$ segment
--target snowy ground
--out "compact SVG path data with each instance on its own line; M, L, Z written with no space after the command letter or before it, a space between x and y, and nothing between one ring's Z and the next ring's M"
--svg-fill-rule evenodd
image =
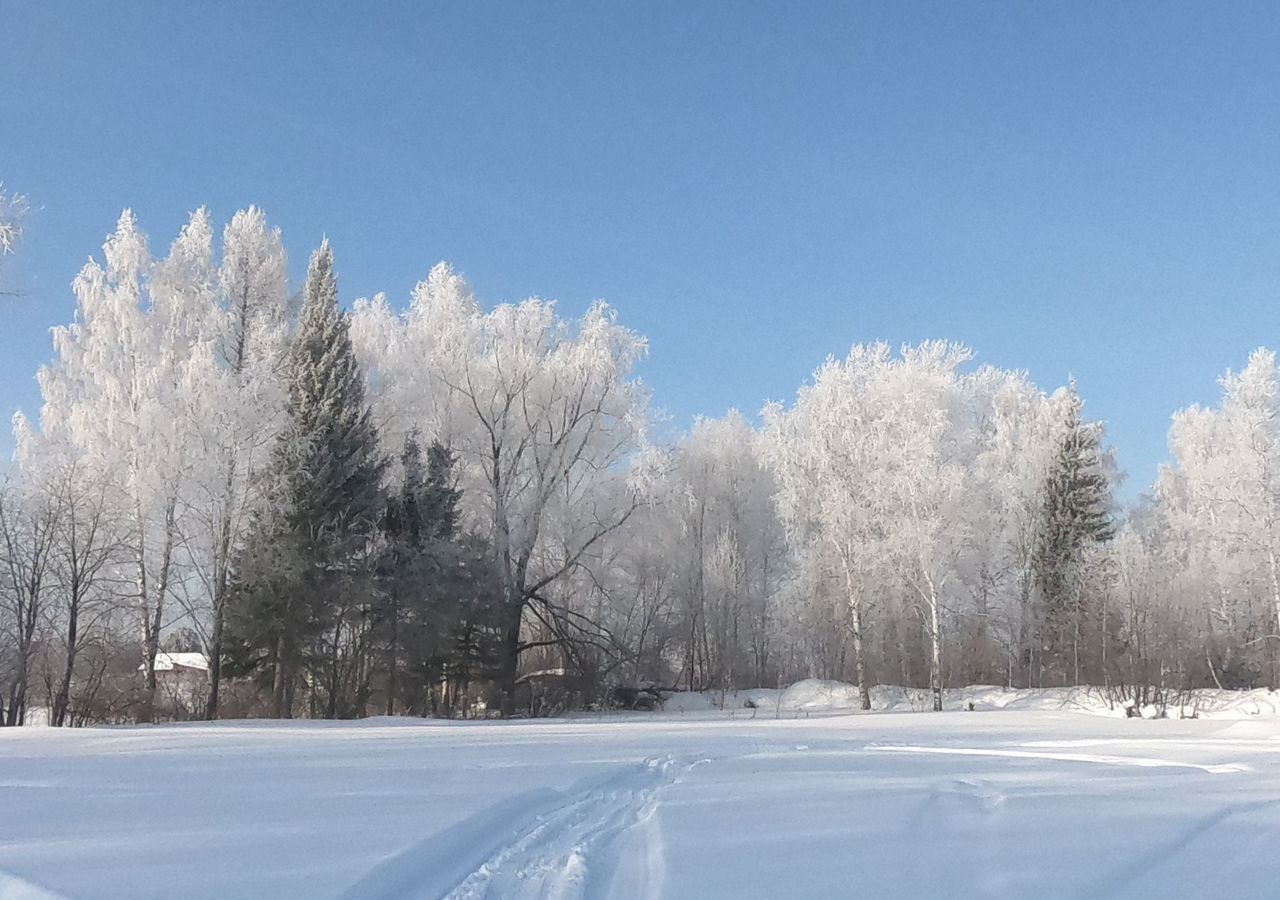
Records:
M548 897L794 898L801 897L948 898L1275 897L1279 891L1274 853L1280 834L1280 719L1129 720L1059 709L1061 698L1006 697L1003 710L808 716L796 711L692 711L534 722L445 723L379 719L355 723L245 723L89 730L9 729L0 733L0 898L289 897L415 898ZM978 693L983 704L996 706L1000 695Z

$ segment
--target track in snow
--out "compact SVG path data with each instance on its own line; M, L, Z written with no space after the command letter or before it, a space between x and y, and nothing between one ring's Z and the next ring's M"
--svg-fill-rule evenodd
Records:
M491 856L445 896L447 900L484 900L488 898L511 898L515 900L572 900L586 896L589 882L594 892L607 891L621 863L626 862L626 884L619 889L628 897L640 898L660 896L664 871L659 833L652 823L658 791L696 764L679 765L671 756L652 759L597 788L577 796L547 814ZM643 846L623 860L614 852L617 839L637 825L643 825Z

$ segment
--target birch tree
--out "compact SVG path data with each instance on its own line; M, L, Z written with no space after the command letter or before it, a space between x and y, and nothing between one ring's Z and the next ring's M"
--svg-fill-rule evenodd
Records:
M287 262L280 231L269 227L265 214L254 206L237 212L223 231L221 261L217 274L217 295L210 313L211 355L203 369L196 369L191 387L203 400L191 410L201 461L191 497L192 513L186 536L207 605L208 628L202 630L210 661L210 681L205 717L215 719L219 708L226 605L233 557L241 547L254 513L264 504L264 484L260 476L283 421L285 394L282 371L289 310Z
M1221 404L1216 408L1192 407L1176 415L1169 434L1174 463L1162 471L1156 492L1170 525L1169 540L1185 549L1186 585L1198 595L1198 605L1232 633L1232 643L1262 656L1254 671L1266 670L1270 686L1277 686L1276 634L1280 634L1280 421L1280 378L1274 352L1263 349L1252 354L1244 370L1223 376Z

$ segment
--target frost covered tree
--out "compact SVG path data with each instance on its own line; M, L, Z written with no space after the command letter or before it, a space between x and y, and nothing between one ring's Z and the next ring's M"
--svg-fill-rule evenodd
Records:
M739 412L731 411L724 419L699 419L671 455L668 473L655 493L660 499L660 515L648 515L640 527L671 532L662 561L674 582L669 586L679 601L684 661L681 674L689 686L729 688L771 683L774 673L773 620L777 595L788 573L789 561L783 529L774 506L775 481L761 458L760 437Z
M1041 493L1056 451L1056 420L1052 400L1021 373L983 367L969 381L976 444L975 471L967 489L962 519L976 546L957 577L962 581L968 614L962 623L957 674L962 681L984 683L1003 681L1011 685L1028 677L1022 662L1034 627L1034 556L1042 505Z
M1073 383L1057 398L1060 418L1057 452L1041 493L1043 498L1034 562L1035 581L1041 605L1042 650L1046 658L1041 663L1071 683L1081 683L1081 643L1087 636L1086 620L1090 615L1088 590L1091 584L1089 560L1091 549L1113 536L1111 484L1107 472L1101 425L1083 420L1083 403Z
M805 577L820 598L838 589L848 610L853 670L868 706L868 660L895 661L903 684L927 680L936 710L949 672L995 671L992 661L1001 645L1010 679L1017 624L1027 601L1032 536L1037 522L1039 485L1048 467L1048 401L1021 375L984 367L968 373L969 350L957 345L931 341L895 354L884 344L855 347L846 360L828 360L788 409L776 404L765 409L768 455L779 481L778 501L802 566L813 567Z
M132 211L126 210L103 248L105 266L90 259L75 280L77 323L54 331L55 361L38 375L44 400L38 430L19 426L19 439L32 445L22 451L29 460L54 451L68 456L83 477L109 487L106 498L117 544L128 549L131 559L126 565L142 643L146 682L140 717L148 719L155 694L155 658L176 582L181 523L198 443L189 425L199 417L189 409L200 401L195 385L208 353L203 333L212 264L211 232L207 210L197 210L174 244L168 257L156 265Z
M0 260L9 255L15 253L23 232L24 222L29 208L26 196L4 190L4 184L0 182Z
M408 310L398 317L382 299L358 305L352 332L370 374L380 421L391 436L417 429L456 452L473 522L481 523L493 549L505 599L502 670L499 679L506 709L511 709L521 653L540 645L570 643L583 620L568 597L556 593L600 545L623 527L637 506L626 484L625 464L644 439L648 395L631 374L647 347L644 339L619 324L613 310L597 302L575 323L558 317L553 303L535 299L482 312L464 281L445 265L439 265L414 290ZM527 637L531 624L545 629L545 637Z
M1280 376L1273 351L1257 350L1240 373L1227 373L1222 380L1222 401L1217 408L1192 407L1176 414L1169 434L1174 463L1162 471L1156 494L1167 525L1167 543L1176 551L1173 560L1181 575L1181 587L1204 613L1211 630L1208 643L1221 648L1216 669L1237 685L1262 681L1277 686L1276 635L1280 633L1280 417Z
M233 557L242 544L252 516L262 503L266 487L261 476L284 413L285 392L282 372L289 311L287 264L280 231L269 227L263 211L253 207L237 212L224 230L218 280L219 294L211 318L214 357L207 373L197 424L204 456L188 539L208 604L207 644L210 661L210 683L205 715L210 719L218 717L225 609Z
M955 518L971 457L964 438L959 368L970 358L966 348L935 342L907 348L896 358L887 345L856 346L845 360L828 359L789 409L776 404L765 409L769 454L779 480L779 505L793 535L811 559L829 558L836 563L848 608L854 667L865 710L871 708L865 644L868 608L877 596L905 587L922 607L928 639L935 708L941 701L944 590L966 537Z

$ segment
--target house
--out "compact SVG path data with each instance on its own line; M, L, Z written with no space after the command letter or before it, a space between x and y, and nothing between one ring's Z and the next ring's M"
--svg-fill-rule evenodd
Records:
M189 678L208 679L209 658L203 652L158 652L156 658L155 668L158 681L162 678L174 680ZM139 666L139 671L145 671L145 662Z
M172 708L172 713L179 718L184 718L201 707L207 694L209 682L209 658L202 652L158 652L156 658L155 665L158 700L161 704ZM139 666L139 671L145 671L145 662Z

